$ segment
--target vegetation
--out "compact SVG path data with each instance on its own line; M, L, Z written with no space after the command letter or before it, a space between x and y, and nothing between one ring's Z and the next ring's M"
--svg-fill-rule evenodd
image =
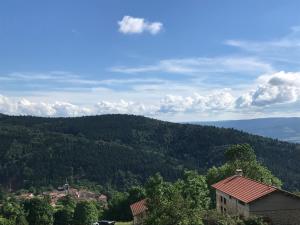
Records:
M203 173L213 166L220 167L225 161L224 152L230 145L248 143L252 146L256 154L259 164L269 168L272 172L284 182L284 188L291 190L300 190L300 168L298 164L300 157L299 145L287 143L252 135L231 129L225 129L194 125L169 123L138 116L118 115L110 115L74 118L55 118L17 117L1 115L0 120L0 183L8 190L11 186L14 190L24 188L39 192L43 191L42 187L57 187L64 183L66 178L72 185L79 184L93 184L96 189L107 190L116 189L123 192L129 190L131 186L143 185L149 177L158 172L168 181L174 181L182 177L185 169L194 170Z
M149 178L144 188L140 186L135 186L129 189L128 192L121 192L115 191L111 193L111 197L107 208L92 201L76 201L69 196L66 196L58 201L55 207L51 207L48 195L41 198L33 198L24 202L15 199L13 195L2 193L0 212L0 225L89 225L101 219L107 219L123 221L130 221L132 218L129 207L133 203L142 199L146 199L147 209L148 207L145 225L256 225L267 225L261 218L249 218L244 220L234 217L217 213L214 209L210 209L211 203L214 199L210 197L209 182L216 182L224 178L216 175L231 176L235 168L245 168L246 174L252 178L261 181L268 181L274 184L281 185L281 181L277 178L266 168L261 165L257 160L253 149L248 145L234 145L227 149L225 153L228 160L225 164L217 168L215 167L209 170L206 176L200 175L195 171L185 170L182 178L172 182L165 180L159 173ZM257 175L254 173L253 169L260 171ZM130 224L130 222L117 224Z

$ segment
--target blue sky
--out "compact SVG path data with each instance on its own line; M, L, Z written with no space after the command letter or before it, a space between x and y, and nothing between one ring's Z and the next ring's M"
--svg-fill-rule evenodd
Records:
M49 1L31 0L3 0L0 4L0 112L10 114L49 116L74 116L113 113L126 113L143 115L171 121L213 120L282 116L299 116L300 99L300 26L299 1L286 1L230 0L226 1L208 0L173 1L111 0L53 0Z

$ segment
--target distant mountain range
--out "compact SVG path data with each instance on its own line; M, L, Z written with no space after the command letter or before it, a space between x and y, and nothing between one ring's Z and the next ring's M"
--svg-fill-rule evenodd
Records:
M246 120L234 120L222 121L200 122L195 122L192 124L209 125L225 128L232 128L240 130L246 132L262 136L269 137L289 142L300 143L300 117L294 117L290 118L266 118Z

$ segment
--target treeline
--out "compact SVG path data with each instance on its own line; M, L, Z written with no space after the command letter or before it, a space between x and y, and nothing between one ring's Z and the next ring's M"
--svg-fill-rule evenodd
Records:
M114 191L110 193L109 205L106 205L92 201L76 201L69 196L60 199L55 207L50 206L50 199L46 196L23 201L18 200L11 195L0 195L0 225L89 225L101 219L107 219L121 221L129 221L133 219L130 210L130 205L142 199L146 199L147 209L147 215L145 219L145 225L225 225L266 225L262 218L253 217L245 219L218 213L215 209L215 191L210 188L212 184L233 175L237 169L243 168L245 176L275 186L280 187L283 183L257 160L255 153L250 145L245 144L243 145L235 145L228 148L225 153L226 162L223 165L209 169L205 174L200 175L195 171L186 170L181 178L172 182L166 181L159 173L149 178L144 186L136 186L132 187L126 192L122 192Z
M104 190L114 189L124 191L135 185L143 185L149 177L158 172L168 181L173 181L182 177L185 169L196 170L202 173L213 166L220 166L225 160L223 153L227 147L233 144L249 143L255 150L258 160L268 167L278 177L284 181L285 188L292 190L300 189L300 168L298 164L300 157L299 145L282 142L249 134L231 129L224 129L212 127L164 122L139 116L119 115L109 115L74 118L43 118L23 116L16 117L1 115L0 120L0 182L3 188L10 189L31 188L35 189L43 187L49 188L60 186L67 179L73 185L83 181L92 182L102 186Z

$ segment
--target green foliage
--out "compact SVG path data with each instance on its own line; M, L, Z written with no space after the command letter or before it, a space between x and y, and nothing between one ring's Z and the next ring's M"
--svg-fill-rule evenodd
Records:
M209 186L225 178L235 175L237 169L243 169L243 175L247 177L258 181L263 183L280 187L282 186L282 182L278 178L273 175L271 171L256 160L256 156L253 149L247 143L243 145L235 145L230 147L225 153L229 160L228 162L223 165L219 167L213 167L209 169L206 176L207 180ZM214 203L215 195L215 191L211 189L211 197Z
M55 212L54 217L54 225L72 225L73 217L73 211L68 208L64 208L62 209L61 209Z
M148 206L147 217L145 223L148 225L156 224L157 225L202 225L201 212L207 209L209 205L208 188L204 177L200 176L196 173L191 171L186 171L183 180L179 180L174 183L165 182L162 177L158 174L149 179L146 189L147 197L147 208Z
M97 221L98 221L98 212L96 206L94 202L87 201L84 201L77 203L74 214L73 223L75 225L89 225Z
M66 208L70 209L71 211L75 209L76 205L76 203L75 199L70 196L71 195L68 195L64 196L65 197L59 199L57 203L57 205L61 205Z
M272 174L273 173L255 159L256 157L254 152L250 145L246 144L247 145L236 145L231 147L227 150L225 154L230 156L228 162L218 168L214 167L208 170L207 176L208 184L210 185L219 181L227 177L234 175L237 169L242 169L244 176L267 184L276 186L281 188L282 183L279 179Z
M112 193L112 197L109 202L109 205L108 210L106 210L104 214L104 218L113 220L122 221L130 221L132 218L132 214L130 209L130 205L140 200L145 198L145 189L139 186L135 186L131 188L130 188L128 192L123 192L125 193L114 191L116 192Z
M30 225L52 225L53 223L53 209L46 199L34 198L33 199L27 200L24 205L25 211L27 215L27 221L28 221Z
M237 161L256 161L256 157L255 152L249 144L236 144L238 145L233 145L226 150L225 155L228 161L234 162Z
M5 218L0 217L0 225L15 225L12 223L13 222Z
M219 213L215 210L211 210L204 212L202 216L203 217L203 221L204 225L241 225L242 221L236 218L233 218L227 215L226 215Z
M247 225L267 225L267 223L265 223L263 219L259 217L251 217L247 219L244 221L244 224Z
M28 225L23 208L20 204L21 203L17 202L12 198L11 199L4 201L0 209L0 215L6 219L8 220L6 222L13 224L22 225Z
M233 144L249 143L255 151L258 161L263 165L268 167L275 175L283 180L287 188L291 190L300 189L300 169L297 165L300 159L299 145L287 143L248 134L235 130L184 124L169 123L137 116L121 115L105 115L77 118L48 118L1 116L0 121L0 184L7 188L11 185L13 189L24 188L31 188L36 194L44 191L38 187L61 186L67 177L72 184L89 184L94 188L100 191L109 187L123 191L127 191L131 186L144 184L148 177L158 172L167 180L174 181L182 176L185 168L204 172L213 166L219 167L225 161L224 150L229 146Z
M25 215L21 213L18 215L17 215L15 224L18 225L29 225L28 221L27 220Z

